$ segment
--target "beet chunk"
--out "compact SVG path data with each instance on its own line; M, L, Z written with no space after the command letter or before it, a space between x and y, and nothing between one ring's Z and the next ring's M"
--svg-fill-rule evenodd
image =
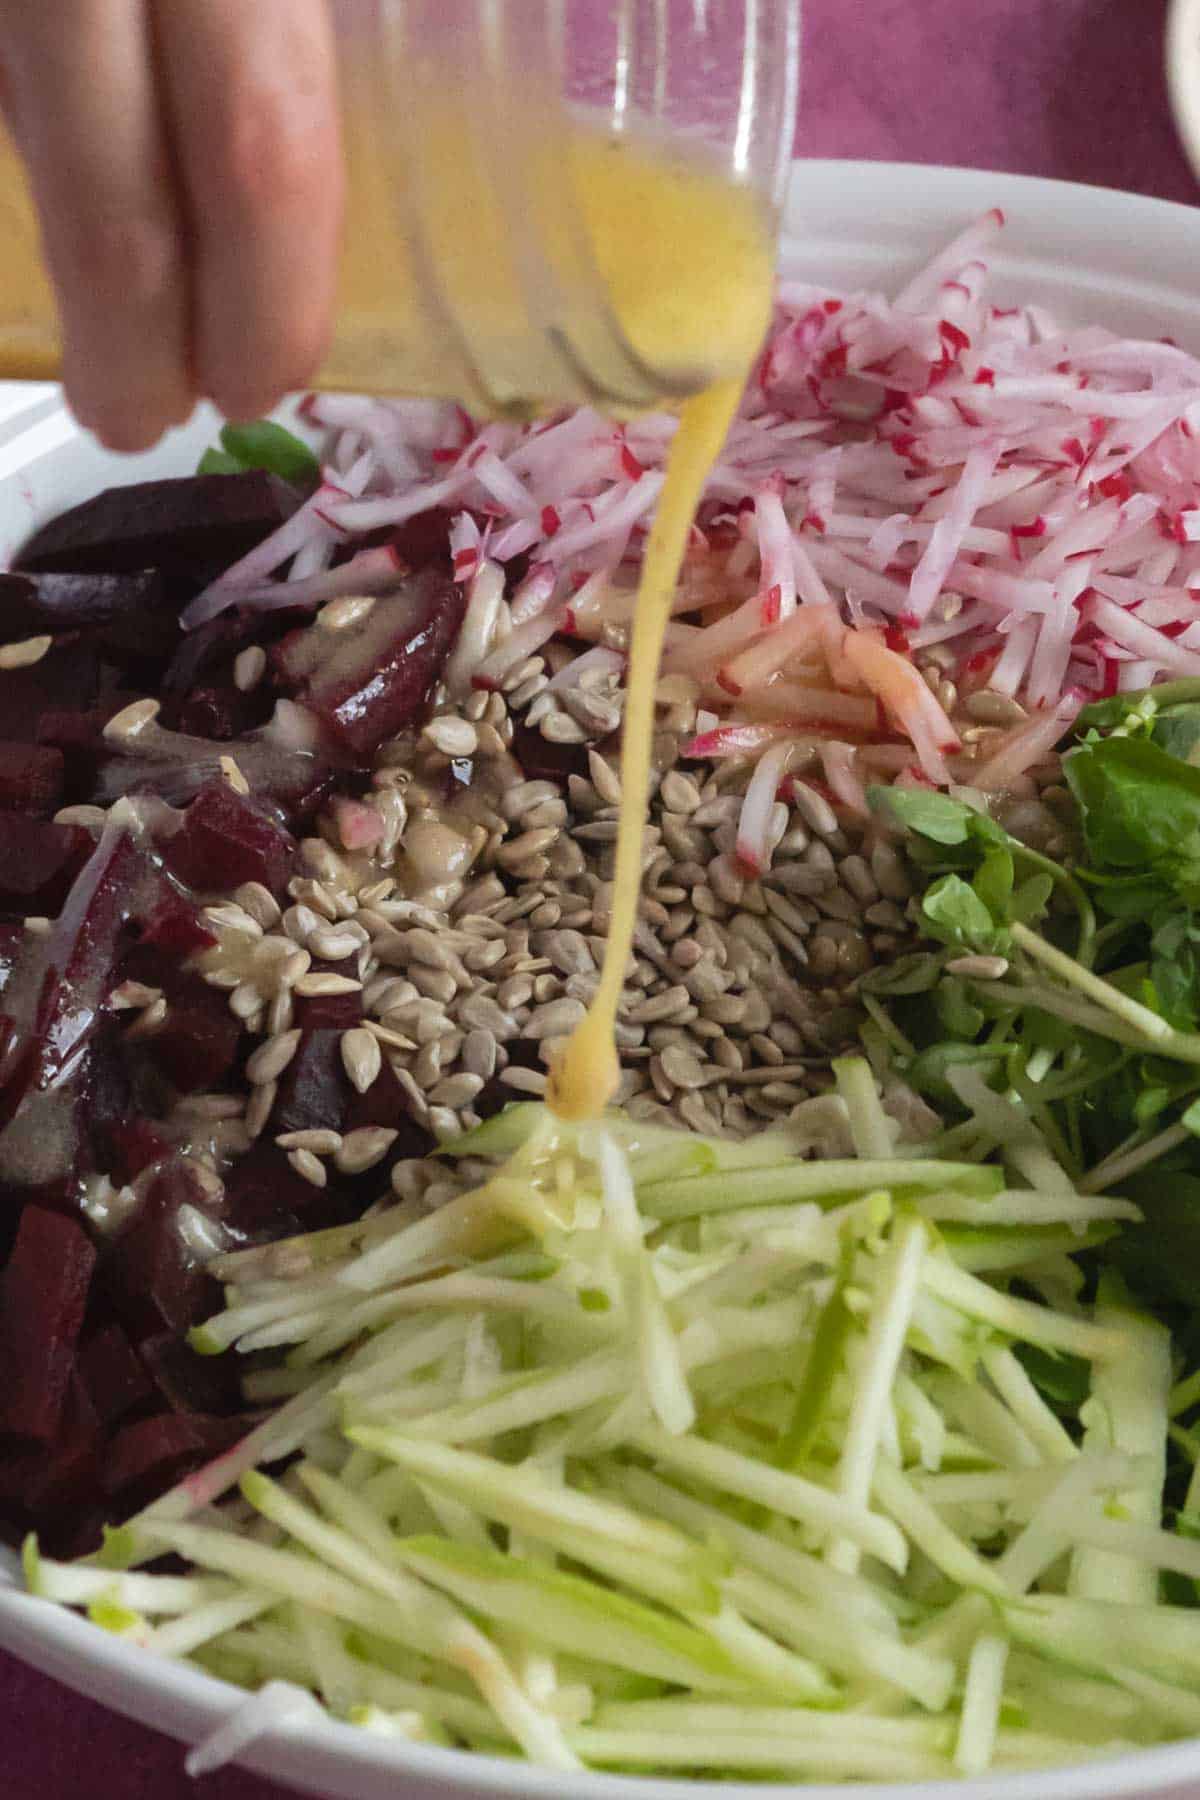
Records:
M17 812L1 812L0 817L0 909L9 912L31 913L52 917L60 913L73 882L91 855L95 841L86 829L31 818Z
M27 1444L0 1457L0 1501L18 1511L25 1521L43 1533L48 1522L52 1524L45 1541L49 1550L87 1509L100 1489L101 1425L81 1378L73 1371L69 1377L55 1440L49 1445Z
M268 1242L293 1236L312 1228L310 1217L313 1208L322 1209L328 1190L319 1190L294 1171L283 1153L272 1143L258 1142L247 1155L238 1159L226 1178L224 1222L248 1242Z
M330 643L331 634L316 626L293 634L277 647L276 664L284 681L291 683L329 732L356 756L364 757L418 716L458 636L466 603L461 589L440 573L427 570L411 577L396 593L378 600L359 626L338 633L335 645Z
M171 1411L190 1414L232 1414L240 1408L242 1400L240 1383L244 1358L200 1356L185 1340L171 1333L162 1333L143 1341L139 1347L139 1356L161 1397Z
M31 743L39 739L39 726L44 713L89 712L98 702L101 680L100 656L95 644L80 639L57 642L36 664L0 673L0 714L6 739Z
M102 1472L103 1485L109 1496L121 1498L121 1511L131 1511L229 1448L258 1421L252 1416L214 1418L202 1415L160 1415L124 1426L106 1448Z
M339 994L299 997L295 1003L295 1024L305 1030L327 1028L348 1029L360 1023L364 1015L361 990ZM357 956L351 955L339 961L315 958L308 973L329 973L357 980L358 969Z
M290 834L255 800L238 794L221 776L208 781L188 808L183 825L167 847L165 861L177 878L199 891L228 891L248 881L257 881L275 891L283 887L295 846Z
M64 758L61 751L47 745L36 745L0 740L0 809L44 816L52 813L60 805L64 786Z
M320 1128L342 1131L353 1090L344 1072L340 1049L341 1028L321 1027L304 1032L296 1052L279 1080L279 1089L270 1127L273 1134Z
M206 985L198 976L181 980L169 997L167 1017L146 1045L157 1066L178 1091L188 1093L211 1090L221 1082L234 1063L241 1031L240 1023L229 1010L226 995Z
M109 489L54 519L33 536L16 561L21 572L102 572L127 574L152 569L162 571L177 592L181 587L193 592L256 545L294 510L299 497L290 487L267 474L257 471L241 474L198 476L154 481Z
M14 1247L0 1283L0 1431L48 1444L54 1439L74 1365L76 1343L84 1314L97 1254L82 1228L69 1218L30 1205L23 1212Z
M110 627L119 619L133 619L144 630L148 616L166 605L162 578L155 570L143 569L134 573L114 575L85 572L34 574L0 573L0 616L6 636L11 638Z
M182 1333L220 1308L220 1289L195 1261L178 1228L178 1213L184 1203L205 1210L211 1201L190 1167L180 1158L167 1163L153 1178L135 1217L114 1242L106 1258L104 1272L118 1316L135 1343L166 1330Z
M88 1397L101 1423L108 1429L135 1410L142 1409L156 1399L155 1390L146 1371L121 1327L114 1321L95 1333L82 1348L79 1355L79 1372Z
M215 682L193 689L174 715L178 728L182 733L227 743L263 725L271 714L269 691L244 693L231 681Z
M204 924L197 908L164 880L160 897L142 926L139 941L141 945L161 948L176 958L183 959L213 946L217 941L215 934Z

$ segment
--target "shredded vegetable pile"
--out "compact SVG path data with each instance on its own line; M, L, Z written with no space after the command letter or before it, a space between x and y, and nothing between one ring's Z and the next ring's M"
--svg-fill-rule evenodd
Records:
M1172 1376L1169 1333L1108 1284L1086 1305L1066 1251L1101 1243L1138 1209L1071 1182L1005 1097L970 1093L974 1159L949 1161L896 1125L863 1058L836 1064L837 1093L808 1103L788 1129L736 1146L622 1122L569 1129L538 1105L515 1106L450 1147L464 1191L432 1215L410 1202L356 1225L220 1258L228 1307L196 1335L207 1352L290 1346L282 1367L249 1375L249 1392L288 1401L245 1442L140 1514L89 1564L53 1564L26 1545L28 1585L160 1654L178 1654L259 1691L196 1761L203 1768L276 1722L298 1687L362 1726L400 1737L525 1755L546 1765L793 1778L913 1779L1075 1760L1200 1728L1200 1612L1158 1603L1159 1570L1200 1581L1200 1544L1160 1523ZM1027 1360L1084 1372L1090 1397L1058 1416ZM191 1575L141 1573L136 1566L171 1551L187 1559ZM1014 1175L975 1159L1000 1144Z
M705 494L678 596L665 667L698 680L706 708L692 751L698 758L782 746L802 734L823 744L829 782L849 804L862 797L849 757L854 745L873 744L876 766L945 785L959 740L954 723L914 669L909 655L943 646L955 684L1021 698L1033 717L1001 750L991 786L1014 778L1051 748L1084 700L1200 672L1200 508L1194 503L1200 467L1200 361L1167 343L1130 341L1098 327L1067 328L1038 307L998 308L987 300L988 252L1003 218L993 211L947 246L891 300L874 293L840 295L784 277L772 334ZM332 432L333 452L319 489L287 523L198 597L186 617L197 625L236 605L273 607L376 591L395 580L395 547L370 540L438 507L445 509L456 574L471 596L455 674L486 688L557 634L596 646L572 670L619 666L645 539L677 421L652 415L618 427L587 410L528 427L476 423L454 407L324 396L308 403L311 420ZM503 570L512 579L510 631L493 641ZM750 819L746 836L752 859L762 853Z

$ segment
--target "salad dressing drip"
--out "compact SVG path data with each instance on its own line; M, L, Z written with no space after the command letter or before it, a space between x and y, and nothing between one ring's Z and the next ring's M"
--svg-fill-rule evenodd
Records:
M597 1117L614 1098L620 1074L615 1025L636 927L641 885L643 838L648 817L656 683L665 631L690 529L709 472L721 448L741 396L742 382L726 379L684 405L656 517L646 549L636 604L629 655L621 754L622 794L610 921L599 988L588 1011L551 1074L547 1097L550 1108L562 1118L579 1121Z

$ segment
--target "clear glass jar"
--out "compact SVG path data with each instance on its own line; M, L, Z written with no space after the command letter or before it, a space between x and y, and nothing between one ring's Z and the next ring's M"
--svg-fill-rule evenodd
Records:
M746 303L757 265L769 256L791 146L797 87L800 0L331 0L339 30L349 205L333 347L317 379L320 387L455 397L480 413L521 414L585 401L619 413L681 398L723 375L742 373L765 322ZM12 153L0 155L0 219L6 250L0 293L0 376L53 376L59 366L59 333L22 172Z
M522 412L576 402L622 412L678 398L744 366L763 321L749 322L741 299L745 263L771 244L792 142L799 58L799 0L339 0L350 198L339 322L322 384L453 396L483 412Z

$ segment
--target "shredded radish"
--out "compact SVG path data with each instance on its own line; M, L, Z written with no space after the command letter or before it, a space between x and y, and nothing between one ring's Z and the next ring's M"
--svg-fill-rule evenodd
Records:
M717 724L697 734L693 755L753 755L787 735L826 741L827 782L841 805L856 805L864 749L876 744L906 780L968 779L951 722L912 663L940 645L940 670L960 694L986 685L1030 708L1034 717L991 755L989 770L1017 778L1082 700L1200 670L1200 360L1169 343L1133 340L1094 325L1070 326L1036 305L999 309L987 303L988 254L1004 219L995 210L967 227L889 299L874 290L835 294L782 272L770 338L706 488L673 608L666 668L695 679ZM588 408L527 426L476 423L455 405L320 395L304 403L306 418L330 433L323 486L272 535L191 604L184 623L195 627L230 607L314 605L340 594L378 592L389 576L389 548L362 547L360 534L392 529L437 507L455 511L448 535L452 573L469 591L468 616L452 679L488 685L559 633L585 645L584 667L618 669L644 545L678 421L662 412L617 427Z

